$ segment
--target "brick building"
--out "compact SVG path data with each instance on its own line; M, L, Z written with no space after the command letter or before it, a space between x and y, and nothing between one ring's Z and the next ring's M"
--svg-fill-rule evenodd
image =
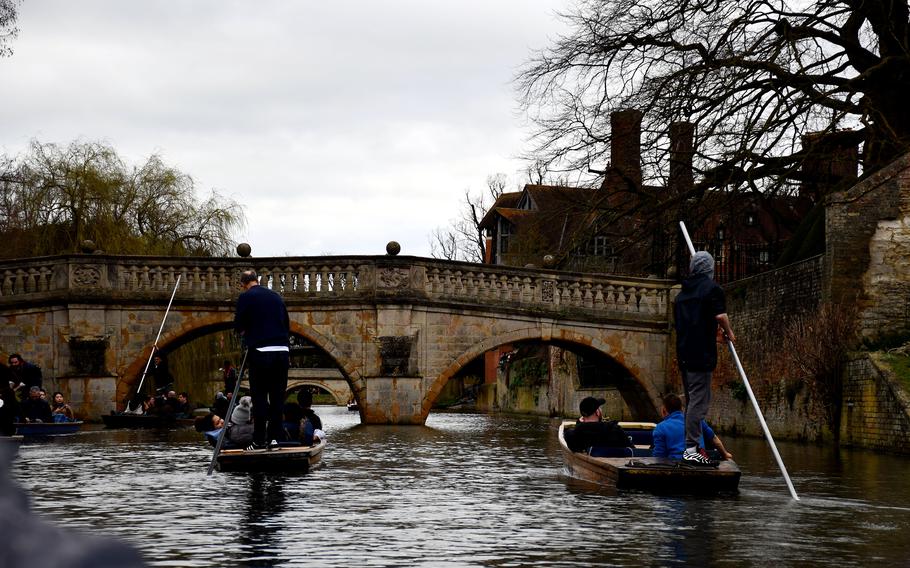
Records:
M487 236L486 263L513 265L545 265L544 256L552 256L552 266L563 270L664 277L687 266L688 253L678 234L677 220L685 219L697 248L710 251L717 261L716 276L721 283L745 277L774 268L800 224L810 214L826 187L841 180L856 180L857 163L855 146L839 150L835 160L808 162L802 168L806 178L794 196L768 196L758 193L710 191L692 199L693 187L694 125L681 122L669 125L670 161L666 187L643 184L641 152L641 113L635 109L612 113L611 163L605 171L599 187L587 188L528 184L521 191L502 194L480 223ZM811 235L800 235L800 239L813 244L810 250L793 251L801 257L823 251L824 241L810 240ZM830 137L806 137L803 144L830 144Z

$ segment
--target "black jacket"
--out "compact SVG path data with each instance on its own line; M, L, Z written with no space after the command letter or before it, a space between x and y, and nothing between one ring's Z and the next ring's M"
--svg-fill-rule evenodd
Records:
M718 326L715 316L726 313L725 298L722 288L706 274L698 274L683 281L682 291L676 298L674 311L675 317L677 357L681 371L700 372L714 371L717 363L716 335Z
M270 346L289 346L289 316L282 298L275 292L261 285L256 285L241 294L237 299L235 318L235 328L243 334L243 339L249 349Z
M567 429L564 433L567 446L574 452L584 452L593 446L602 447L633 447L629 437L616 421L583 422L579 420L573 429Z

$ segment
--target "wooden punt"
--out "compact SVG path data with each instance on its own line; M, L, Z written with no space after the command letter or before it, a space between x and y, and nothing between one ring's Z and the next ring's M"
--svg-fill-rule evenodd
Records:
M573 426L575 422L567 421L560 425L558 435L560 445L570 474L574 477L591 482L623 489L643 489L663 493L724 493L737 491L741 473L737 465L732 461L721 461L717 468L709 468L688 466L675 459L639 456L613 457L593 457L585 453L571 451L566 444L564 436L565 428Z
M311 446L284 445L272 450L265 449L248 451L241 449L223 449L218 455L216 461L216 468L222 472L265 472L288 473L305 473L321 459L321 455L326 443L326 439L321 439L318 443Z
M188 427L193 425L195 419L189 418L176 418L175 416L147 415L141 415L126 413L118 413L113 411L109 414L101 416L106 428L112 429L160 429L165 428Z
M49 437L74 434L79 431L84 422L80 421L74 421L72 422L41 422L15 423L16 430L16 434L25 437Z

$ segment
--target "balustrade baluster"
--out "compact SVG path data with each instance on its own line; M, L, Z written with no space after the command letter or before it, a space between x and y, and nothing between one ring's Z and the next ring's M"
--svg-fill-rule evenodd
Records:
M481 300L484 300L488 298L489 289L488 288L488 283L486 278L486 274L480 272L477 276L477 290L476 297Z
M521 282L521 292L519 297L519 301L523 304L527 304L532 302L533 298L533 292L532 281L530 277L524 277Z
M26 278L26 286L25 288L26 292L35 292L37 289L37 283L36 279L37 271L33 268L29 268L27 277Z
M591 283L587 282L583 284L584 291L583 292L583 306L586 308L593 308L594 302L594 295L592 291L592 287Z
M595 290L593 304L594 309L600 311L604 309L605 303L602 284L595 284Z
M40 271L38 289L39 292L44 292L50 290L51 286L51 282L50 277L53 273L53 271L46 267L41 267Z
M605 305L605 309L613 311L617 309L616 288L611 284L609 284L606 289Z

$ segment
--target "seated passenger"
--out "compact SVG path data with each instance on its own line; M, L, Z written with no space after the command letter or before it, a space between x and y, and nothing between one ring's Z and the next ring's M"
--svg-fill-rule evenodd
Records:
M251 411L252 407L251 396L244 396L239 399L237 404L231 412L231 415L228 421L228 429L226 435L231 444L240 447L246 447L252 444L254 428Z
M575 427L564 432L565 440L570 450L574 452L588 452L592 447L605 448L632 448L633 445L629 437L616 421L603 421L601 407L606 401L602 398L587 397L580 402L581 417L576 423Z
M325 434L322 430L322 423L320 418L312 409L312 393L305 391L300 391L297 397L303 416L300 422L300 441L302 445L311 445L319 439L325 438Z
M180 392L177 397L177 418L188 418L192 416L194 408L190 403L188 399L188 392Z
M664 418L656 427L653 432L653 443L652 456L657 457L665 457L680 460L685 449L685 417L682 411L682 402L679 396L671 393L663 397L663 407L660 412ZM724 459L729 460L734 457L727 451L722 442L705 421L702 421L703 438L700 442L700 448L706 448L706 442L710 442L717 451L708 456L713 459Z
M25 422L53 422L51 408L47 401L40 398L40 387L32 386L29 391L28 398L23 401L20 405L21 415Z
M75 421L75 416L70 406L65 403L64 397L61 392L55 392L53 396L52 415L53 422L71 422Z
M217 440L224 425L224 422L218 414L211 413L199 417L195 420L194 427L197 432L202 432L213 447L217 444Z

